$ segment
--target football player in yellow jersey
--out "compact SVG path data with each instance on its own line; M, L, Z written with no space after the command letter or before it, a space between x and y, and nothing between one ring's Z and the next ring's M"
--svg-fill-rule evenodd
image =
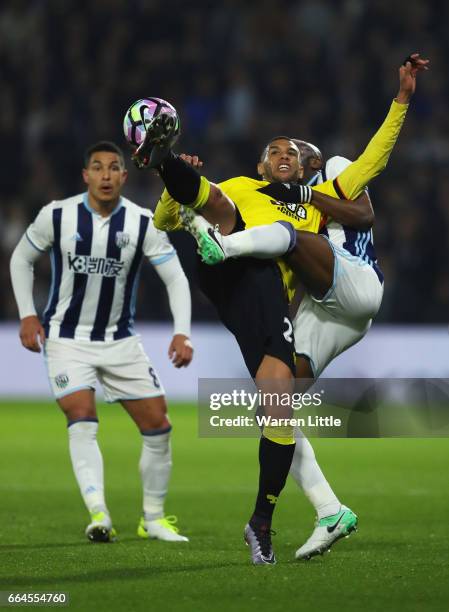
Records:
M221 320L236 338L249 371L261 390L281 397L293 389L295 366L295 356L291 322L284 284L278 265L270 259L242 258L228 261L217 269L202 264L199 269L200 286L215 306ZM259 488L254 511L245 528L245 538L250 547L253 564L274 564L275 558L271 541L271 521L276 504L289 472L295 447L293 428L265 427L259 444ZM156 167L167 188L166 201L188 205L194 203L196 208L201 207L203 213L210 209L222 228L230 232L246 228L239 209L225 192L202 177L189 165L168 148L161 161L160 150L156 156L158 162L152 162L147 150L139 150L145 165ZM235 193L234 197L242 207L249 196L265 204L269 223L279 217L278 207L290 202L290 191L284 185L282 193L277 194L274 205L269 182L249 179L242 195ZM262 407L268 416L287 418L292 414L290 406L271 405ZM147 134L162 143L166 123L157 117ZM159 213L156 225L173 229L171 216ZM312 209L310 218L315 220L313 228L318 229L320 213ZM310 190L299 188L301 192L299 199L308 197ZM293 156L298 163L298 148L292 144ZM253 214L248 206L247 219ZM292 216L286 213L284 218L289 221ZM300 227L309 221L302 222L298 214ZM149 157L150 164L145 163Z
M146 140L134 156L141 166L156 167L167 188L156 213L155 224L164 229L171 229L173 203L177 202L198 211L211 222L219 223L221 231L226 234L258 222L252 216L250 201L257 199L260 206L261 223L284 220L314 232L318 230L321 216L317 207L332 207L332 201L306 187L293 185L276 185L275 191L269 182L254 182L236 179L221 189L200 176L170 150L170 124L162 117L157 117L148 128ZM268 378L289 383L293 372L291 339L291 323L283 301L279 299L282 289L278 277L267 260L240 259L230 261L219 267L203 286L218 309L221 319L237 338L249 370L260 385ZM275 502L285 483L294 450L294 441L290 431L283 440L277 432L265 428L259 450L260 469L259 490L254 513L245 529L245 538L251 549L254 564L274 563L275 559L271 544L270 529ZM394 103L383 127L372 141L371 149L344 171L339 180L342 184L328 182L320 186L320 191L339 196L343 189L350 198L361 192L367 183L383 169L398 135L406 110L406 103L400 99ZM292 167L285 158L299 164L298 149L294 143L284 138L272 143L272 159L280 158L276 171L287 183L293 176ZM302 231L303 244L309 238L318 238L307 231ZM284 279L290 287L291 270L283 270ZM288 142L288 152L281 151L280 142ZM313 199L317 208L309 206ZM411 62L405 68L410 72ZM232 192L233 201L227 192ZM273 218L275 208L277 218Z
M200 237L200 249L208 263L215 263L229 256L233 257L253 255L259 257L281 256L287 253L286 262L296 273L308 292L294 321L294 330L297 356L296 367L297 378L313 380L318 377L332 359L364 336L380 306L383 290L383 275L377 263L371 228L374 216L368 194L364 193L356 202L340 201L315 203L328 219L319 237L298 233L298 243L293 249L284 227L279 224L235 233L231 236L222 237L216 230L208 228L208 233ZM417 72L428 69L428 60L421 59L418 54L412 54L400 69L400 90L383 125L355 164L340 157L331 158L319 175L315 169L323 167L321 152L314 146L297 140L292 141L302 150L302 164L313 164L316 168L304 167L306 185L319 189L331 184L341 197L359 188L358 177L353 180L354 168L362 171L371 164L373 169L384 166L391 149L388 141L393 142L399 130L401 120L396 108L401 105L405 107L414 91ZM282 168L287 172L291 163L288 157L290 140L277 139L266 147L258 167L259 174L268 180L280 180L273 173L273 169ZM268 241L277 246L266 248ZM269 156L275 156L275 164ZM319 317L320 325L314 321ZM280 154L283 161L277 161Z

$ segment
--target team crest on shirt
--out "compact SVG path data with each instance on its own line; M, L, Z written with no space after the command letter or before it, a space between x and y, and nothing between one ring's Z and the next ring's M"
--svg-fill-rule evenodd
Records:
M56 386L60 389L62 389L66 388L69 382L69 378L67 374L65 373L61 373L55 377L55 382Z
M118 248L124 248L128 246L130 241L130 237L129 234L121 231L117 231L115 237L115 241Z

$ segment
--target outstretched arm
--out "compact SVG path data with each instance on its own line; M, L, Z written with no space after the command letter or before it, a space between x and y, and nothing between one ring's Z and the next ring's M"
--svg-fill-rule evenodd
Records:
M358 230L363 231L370 229L374 221L374 214L370 199L367 193L363 193L357 200L342 200L307 188L310 194L312 204L326 216L331 218L338 222ZM154 220L157 228L167 231L176 231L184 228L179 213L179 205L165 189L156 208ZM203 161L196 155L181 154L180 158L193 167L199 169L203 168ZM289 192L301 202L305 200L304 187L300 186L292 186ZM229 230L224 232L216 217L210 218L206 211L202 211L203 216L213 225L219 224L222 235L230 234ZM213 190L216 186L211 186L212 194Z
M385 168L392 150L397 140L404 121L410 100L416 90L416 79L418 72L428 70L429 60L422 60L417 52L409 57L404 65L399 68L399 91L396 98L392 103L390 110L384 122L367 146L361 156L339 175L333 184L338 195L342 198L353 199L359 195L369 182L379 174ZM312 189L319 191L323 188L320 185Z

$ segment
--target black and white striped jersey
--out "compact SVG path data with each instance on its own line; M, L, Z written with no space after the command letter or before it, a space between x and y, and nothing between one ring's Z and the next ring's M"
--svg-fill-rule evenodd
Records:
M372 230L364 231L358 231L329 219L320 233L326 235L333 244L344 249L354 256L371 265L382 283L383 280L383 274L378 265ZM327 180L334 180L345 168L351 164L351 161L341 156L334 156L327 161L324 168L313 177L307 184L311 186L323 183Z
M117 206L109 217L102 217L89 207L87 192L61 201L54 201L43 207L25 233L29 241L38 251L49 251L52 265L52 281L47 305L44 315L44 326L48 339L69 338L78 340L109 341L121 339L134 334L133 323L140 266L143 258L148 257L153 266L162 263L175 256L176 252L165 233L155 229L152 220L152 212L139 206L122 196Z

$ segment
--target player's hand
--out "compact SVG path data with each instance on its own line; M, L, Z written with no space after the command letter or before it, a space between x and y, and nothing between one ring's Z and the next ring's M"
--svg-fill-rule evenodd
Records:
M416 78L418 73L429 69L430 60L421 58L419 53L414 53L409 56L404 63L404 65L399 68L399 90L396 100L402 104L407 104L415 92L416 86Z
M187 163L192 166L196 168L202 168L203 166L203 161L201 161L197 155L191 155L183 153L179 156L179 157L185 161Z
M23 346L33 352L41 353L41 346L43 346L45 341L45 332L37 316L34 315L26 317L21 320L20 331L20 338Z
M188 336L181 334L176 334L171 341L168 352L169 357L176 368L187 367L193 359L193 348Z

